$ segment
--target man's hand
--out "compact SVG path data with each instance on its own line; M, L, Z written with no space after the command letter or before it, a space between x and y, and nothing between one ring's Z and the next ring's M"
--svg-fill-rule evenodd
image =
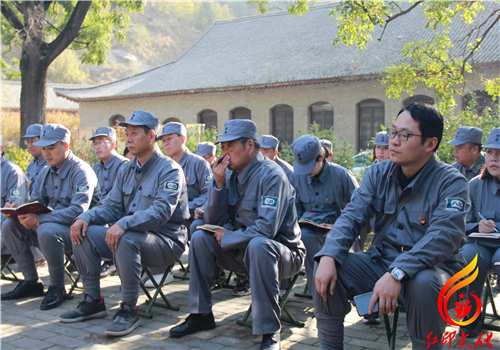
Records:
M479 232L482 233L490 233L494 232L494 228L496 227L496 223L492 220L481 220L479 223Z
M29 230L38 226L39 224L37 215L32 213L28 213L30 214L23 214L18 216L19 221L25 228Z
M194 213L194 217L195 221L197 219L202 219L204 215L204 207L198 207L199 208L196 208Z
M226 156L217 158L214 164L213 171L215 183L217 189L222 189L225 185L226 181L226 177L225 173L228 167L230 158L228 154ZM222 159L221 163L219 165L219 161Z
M70 229L71 240L74 244L78 245L83 241L83 237L86 235L87 229L89 225L88 224L85 220L81 219L77 219L73 224Z
M116 251L119 241L121 237L125 232L119 225L115 224L109 228L106 233L106 238L105 240L108 245L113 252Z
M388 314L395 312L396 308L397 300L401 292L401 282L396 281L388 271L377 282L373 290L374 292L369 304L368 313L371 314L374 308L377 301L379 302L379 311L380 315Z
M16 208L20 205L16 202L12 202L12 203L7 202L6 204L5 202L5 208ZM3 216L7 218L10 218L11 217L10 214L8 214L4 213Z
M326 256L322 256L319 263L318 267L316 271L315 278L316 289L323 298L326 303L327 299L327 292L329 288L330 295L333 295L335 288L337 279L337 275L335 261L332 257Z
M219 245L221 246L221 242L224 235L227 230L228 229L217 229L215 233L214 232L214 237L216 238Z

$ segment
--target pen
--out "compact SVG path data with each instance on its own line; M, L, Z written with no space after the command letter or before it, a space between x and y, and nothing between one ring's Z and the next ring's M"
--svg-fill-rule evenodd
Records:
M488 219L486 219L479 211L478 213L479 217L483 220L488 221ZM494 231L498 233L499 232L497 228L495 227L494 226Z

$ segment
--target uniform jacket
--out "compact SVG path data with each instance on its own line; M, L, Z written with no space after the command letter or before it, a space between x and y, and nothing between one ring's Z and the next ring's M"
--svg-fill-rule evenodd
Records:
M25 175L19 167L11 162L3 155L0 162L1 168L1 207L3 208L7 202L15 202L20 205L25 203L29 197L28 194L29 184ZM1 219L2 223L6 218L2 215Z
M153 155L140 167L136 158L122 165L111 191L101 205L79 216L90 224L101 225L114 222L125 231L144 232L148 231L166 237L184 246L187 239L186 234L178 234L180 225L190 217L187 204L187 194L185 178L182 169L179 164L164 155L157 149Z
M477 160L471 168L469 168L457 162L453 164L454 167L458 169L460 173L466 177L467 181L469 181L476 176L479 175L484 166L485 162L485 158L481 153L479 157Z
M293 168L290 164L278 157L276 157L275 161L283 170L287 176L290 181L291 181L291 176L293 173Z
M495 221L497 229L500 229L500 182L497 177L488 176L484 179L480 179L479 175L469 182L470 192L471 208L467 215L467 220L466 233L469 234L473 232L478 232L478 224L481 220L478 214L479 211L486 219Z
M114 153L108 160L105 164L101 161L97 162L92 168L96 174L99 184L101 188L101 195L102 199L105 199L111 190L116 178L118 171L124 162L130 161L126 158L118 154Z
M193 212L197 207L201 207L205 204L208 190L212 182L213 175L209 164L205 159L197 155L193 154L187 149L179 161L180 165L183 169L187 185L188 201L189 209Z
M466 215L470 208L469 189L465 178L453 167L437 160L433 155L403 192L397 181L401 167L387 161L372 165L365 174L361 185L354 193L351 200L327 237L324 247L315 257L316 261L323 255L332 256L341 266L350 248L361 229L367 226L371 215L376 214L376 231L369 251L373 260L382 258L392 261L390 268L399 267L411 278L422 269L430 268L437 264L444 263L448 266L465 263L460 254L455 254L465 236L465 223ZM397 213L398 203L408 195L408 200ZM412 247L409 251L401 252L401 246ZM392 223L384 229L388 221Z
M38 215L38 220L40 224L47 223L56 223L64 225L71 225L76 218L81 214L94 206L99 204L100 200L100 188L96 177L90 165L74 155L73 156L72 151L59 169L49 166L45 167L39 174L32 188L30 202L37 201L54 209L51 213Z

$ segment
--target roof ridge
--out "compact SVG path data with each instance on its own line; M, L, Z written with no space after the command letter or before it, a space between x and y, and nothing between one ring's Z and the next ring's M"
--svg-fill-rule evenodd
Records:
M212 25L220 24L224 24L250 20L261 18L272 17L277 16L288 15L293 16L286 10L281 10L279 11L272 12L265 14L259 14L246 16L235 18L215 21ZM309 7L309 11L308 12L316 10L323 9L330 6L335 5L341 1L326 4L314 5Z

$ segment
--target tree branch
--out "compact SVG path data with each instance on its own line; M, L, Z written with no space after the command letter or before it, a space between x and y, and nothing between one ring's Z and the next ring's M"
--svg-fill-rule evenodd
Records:
M476 43L472 48L469 53L463 61L462 67L461 70L461 74L464 75L465 71L465 66L468 60L473 56L474 52L478 49L480 45L484 40L490 31L495 25L497 23L500 21L500 15L498 15L493 21L483 34L480 39L480 40L476 41Z
M80 41L78 40L74 40L73 43L76 43L81 44L86 46L84 48L88 47L93 40L93 39L88 42ZM47 20L46 19L46 23L50 25L53 28L60 33L62 32L62 31ZM79 48L78 50L80 50ZM82 28L83 30L83 27Z
M78 1L68 22L62 32L57 36L55 40L51 42L48 46L48 63L52 62L61 53L80 35L81 27L83 22L92 3L91 1Z
M53 1L44 1L44 11L47 12L49 8Z
M18 11L24 14L24 9L22 5L22 2L20 1L13 1L12 3L15 5Z
M404 11L402 11L397 14L393 16L388 18L385 24L382 32L380 36L380 37L376 40L381 41L386 29L388 24L392 21L401 16L405 15L410 12L415 8L422 3L424 2L422 1L416 1L411 7Z
M8 5L8 1L2 1L1 4L1 11L4 16L14 29L20 32L23 39L26 37L26 33L24 31L24 26L18 17L14 12Z

